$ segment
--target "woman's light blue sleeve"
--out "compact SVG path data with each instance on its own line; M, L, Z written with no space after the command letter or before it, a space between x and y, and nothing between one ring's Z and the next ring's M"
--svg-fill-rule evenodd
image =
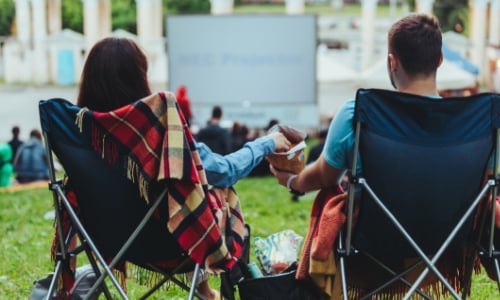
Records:
M220 187L229 187L233 185L240 179L248 175L262 160L266 156L274 152L275 148L274 142L272 138L268 136L264 136L252 141L248 142L240 149L224 156L213 152L208 146L203 143L197 142L196 146L201 158L202 164L205 170L208 183L213 186Z

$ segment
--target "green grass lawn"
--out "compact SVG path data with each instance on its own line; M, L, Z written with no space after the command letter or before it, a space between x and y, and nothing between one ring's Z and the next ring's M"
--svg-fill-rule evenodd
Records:
M53 265L50 259L50 247L53 234L52 220L44 218L44 215L52 210L52 195L46 188L26 191L0 193L0 252L2 256L0 260L0 299L26 299L30 292L33 280L41 277L52 270ZM236 185L236 189L241 199L246 222L252 225L252 236L265 237L273 233L286 229L292 229L300 235L305 236L308 226L310 209L313 201L314 193L308 194L301 198L299 202L292 202L288 193L285 188L278 186L274 178L270 177L243 179ZM484 272L474 276L473 293L470 299L498 299L499 294L494 283L488 279ZM186 293L177 288L171 288L158 294L150 299L185 299ZM137 298L140 292L145 291L144 287L129 281L127 285L131 299ZM218 284L218 280L214 278L210 281L215 288ZM255 262L253 251L251 258Z

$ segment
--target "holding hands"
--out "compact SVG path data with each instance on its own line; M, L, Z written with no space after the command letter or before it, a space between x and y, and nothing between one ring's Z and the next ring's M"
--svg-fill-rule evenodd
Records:
M279 132L276 131L269 134L269 136L271 136L273 138L276 150L275 148L276 153L277 152L285 152L289 150L291 146L291 142L287 139L283 133Z

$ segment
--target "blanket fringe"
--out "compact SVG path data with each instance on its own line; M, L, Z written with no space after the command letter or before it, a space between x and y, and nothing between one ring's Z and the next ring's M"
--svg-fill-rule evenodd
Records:
M150 199L149 194L149 185L148 181L145 177L140 170L140 167L135 160L134 161L131 157L127 157L127 178L133 182L138 184L139 192L141 197L149 204Z
M81 108L76 115L75 122L81 133L82 131L83 133L83 120L85 113L89 110L86 108Z
M127 292L127 284L126 286L127 273L126 269L113 268L112 270L113 274L118 281L125 292Z
M129 278L133 280L138 284L151 288L153 287L163 279L163 275L161 273L151 270L142 267L134 264L127 264L130 271L131 276ZM191 278L190 273L184 273L182 274L175 274L176 278L186 285L190 285ZM160 288L162 290L168 290L172 287L175 287L175 285L171 280L167 280Z
M426 294L432 299L444 299L450 295L450 293L444 284L436 278L434 282L430 283L429 282L425 283L426 279L419 289ZM371 300L403 299L409 288L401 284L395 284L394 286L386 288L383 292L378 293L370 297ZM458 269L456 274L452 276L445 276L448 281L455 291L460 291L463 287L463 282L461 282L462 276ZM361 287L348 286L348 299L358 299L370 292Z

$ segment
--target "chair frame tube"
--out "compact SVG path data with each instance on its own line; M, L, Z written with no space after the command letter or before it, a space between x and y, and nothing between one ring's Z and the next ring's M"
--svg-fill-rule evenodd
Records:
M348 200L347 211L346 238L346 255L350 255L351 250L352 228L352 223L354 203L355 194L355 190L358 184L359 184L357 176L357 170L359 146L361 123L359 121L356 123L355 140L354 149L353 166L351 170L352 178L351 183L349 186Z

